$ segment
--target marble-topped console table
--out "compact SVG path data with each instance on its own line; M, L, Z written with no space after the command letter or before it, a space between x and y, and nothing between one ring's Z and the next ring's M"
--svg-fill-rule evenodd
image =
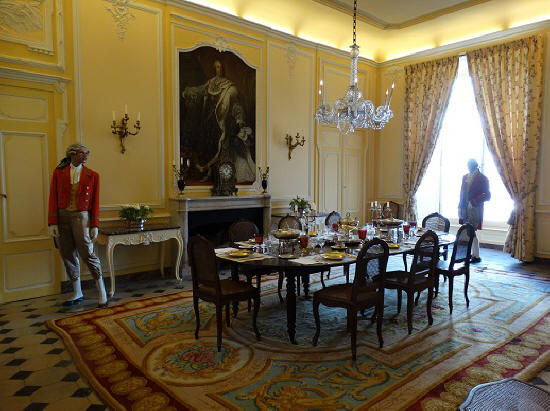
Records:
M186 248L189 238L189 231L190 227L189 222L190 213L193 213L195 219L202 213L194 213L204 211L229 210L249 209L262 208L262 220L264 230L268 230L270 226L271 212L271 198L269 194L261 194L259 195L229 196L223 197L219 196L203 197L174 196L170 198L170 210L173 223L181 227L181 232L185 246L183 256L183 266L186 273L189 269L187 252Z
M134 228L118 227L100 229L97 240L98 243L106 246L106 252L110 274L111 284L110 297L113 297L115 290L115 276L113 259L115 246L120 244L125 245L137 245L141 244L148 245L153 242L163 242L161 248L160 269L162 277L164 277L164 268L165 240L174 239L178 242L178 249L176 262L174 270L177 281L181 284L180 268L183 252L183 241L179 225L171 224L146 224L143 230Z

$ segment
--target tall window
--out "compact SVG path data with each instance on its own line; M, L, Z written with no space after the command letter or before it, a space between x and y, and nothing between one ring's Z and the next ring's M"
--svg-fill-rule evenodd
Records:
M474 157L479 163L481 172L489 179L491 195L491 200L485 203L484 222L496 226L504 226L513 207L513 202L509 195L495 166L492 156L487 148L476 105L472 83L469 75L466 57L459 58L458 73L451 94L448 108L445 115L442 127L433 156L416 195L419 221L428 214L437 211L454 221L458 220L458 206L462 176L467 173L467 160Z

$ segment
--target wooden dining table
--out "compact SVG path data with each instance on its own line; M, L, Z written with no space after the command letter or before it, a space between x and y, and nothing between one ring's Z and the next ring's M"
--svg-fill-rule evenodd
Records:
M345 271L349 271L349 266L355 263L355 257L361 247L347 249L347 257L340 260L331 260L324 258L320 255L311 257L306 264L304 258L287 259L272 255L251 254L248 258L234 258L227 255L230 249L216 250L216 255L219 260L229 262L231 266L231 275L233 280L238 281L240 268L244 271L254 271L261 274L274 273L274 272L283 273L286 279L286 290L287 332L291 343L296 344L296 277L301 276L307 280L311 274L327 271L333 267L343 267ZM398 248L390 248L389 252L390 256L413 252L417 238L412 238L409 243L405 242ZM439 247L452 244L455 239L455 235L440 233L439 238ZM233 303L234 316L238 314L238 303ZM322 250L327 252L332 251L329 245ZM304 281L304 286L308 287L309 281Z

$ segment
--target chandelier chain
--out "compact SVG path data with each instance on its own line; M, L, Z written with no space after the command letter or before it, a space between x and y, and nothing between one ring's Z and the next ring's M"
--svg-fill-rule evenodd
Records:
M353 43L355 46L355 33L357 30L357 0L353 0Z

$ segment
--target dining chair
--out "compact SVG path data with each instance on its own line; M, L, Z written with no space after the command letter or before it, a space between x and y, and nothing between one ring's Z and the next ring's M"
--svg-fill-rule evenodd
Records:
M199 307L199 299L215 304L216 308L217 338L217 346L218 352L221 351L222 335L222 312L224 304L226 311L226 326L231 327L229 304L234 301L245 301L251 298L254 300L253 323L253 329L258 341L261 337L257 327L256 321L260 303L260 290L246 283L229 279L220 280L217 266L215 253L213 245L205 238L199 234L190 239L187 249L190 260L190 264L192 277L193 295L193 303L196 320L195 338L198 339L199 335L200 322Z
M397 302L398 314L401 310L401 302L403 290L407 295L407 315L408 333L411 334L412 330L412 315L414 304L414 293L427 289L428 290L427 311L429 326L433 323L431 308L434 290L434 281L438 258L439 242L437 235L432 230L428 230L418 241L414 249L413 259L410 271L395 271L387 272L384 283L385 289L396 289L398 293L398 300Z
M228 228L227 235L231 247L238 247L237 242L247 241L259 234L259 229L251 220L242 219L232 223ZM247 277L247 284L252 285L252 278L256 276L256 287L261 291L261 278L262 274L270 274L272 271L264 269L243 267L243 272L241 273ZM248 302L248 311L251 311L251 300L249 297Z
M377 334L380 347L383 347L382 327L384 308L384 282L389 253L389 249L386 242L375 237L362 247L356 259L356 268L353 283L333 285L317 291L313 294L313 310L316 326L316 332L312 341L313 346L317 345L320 332L320 325L319 308L320 304L330 307L339 307L347 309L347 318L348 330L351 334L351 342L352 360L356 359L357 313L371 307L375 307L375 315L372 320L376 317L377 323Z
M435 212L428 215L423 218L421 226L422 228L436 231L440 231L445 233L449 233L450 227L450 220L439 213ZM439 256L443 256L444 260L448 260L448 246L443 246L443 250L439 252ZM405 272L407 269L407 255L410 255L412 253L403 253L403 260L405 268Z
M448 289L449 289L449 307L451 315L453 308L452 298L453 292L453 283L454 277L461 275L465 275L464 292L467 308L469 305L468 290L470 275L470 262L472 245L475 234L475 228L468 223L461 226L457 232L450 260L448 262L439 260L436 268L435 289L435 296L437 297L439 289L439 276L440 274L449 279Z

